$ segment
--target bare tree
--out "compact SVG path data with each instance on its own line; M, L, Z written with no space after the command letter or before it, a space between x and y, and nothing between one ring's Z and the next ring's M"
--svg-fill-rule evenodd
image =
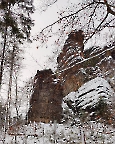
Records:
M115 5L114 0L91 0L85 1L85 0L83 1L79 1L79 3L78 4L74 4L73 0L72 3L72 7L66 9L59 12L59 16L58 20L54 22L42 29L42 31L36 36L35 36L34 40L38 40L39 42L43 44L47 42L49 38L55 35L57 35L60 37L56 42L56 46L58 43L58 47L60 46L62 41L63 41L63 37L66 37L71 31L76 29L77 30L81 29L84 31L85 35L85 39L84 43L85 45L88 41L89 40L94 37L101 34L103 30L107 28L108 33L107 38L108 39L110 39L111 36L111 41L115 41L114 32L112 36L111 33L114 30L115 26ZM58 27L58 29L56 33L53 32L53 27L56 26Z

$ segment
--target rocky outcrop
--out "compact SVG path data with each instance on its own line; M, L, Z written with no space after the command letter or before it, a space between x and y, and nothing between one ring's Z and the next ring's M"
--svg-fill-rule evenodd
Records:
M30 103L30 108L28 114L28 121L34 121L39 122L41 121L47 123L51 121L57 120L57 122L60 122L62 115L62 109L61 105L63 97L62 93L62 89L59 80L58 82L55 76L51 70L50 68L49 70L37 71L37 73L34 80L34 91L31 98Z
M84 46L83 42L84 38L84 35L82 30L76 31L76 30L72 32L68 35L68 38L65 43L62 51L59 55L57 59L58 64L57 71L62 71L70 67L80 61L83 60L83 54Z
M112 57L115 58L115 52L113 52L114 47L115 45L110 46L102 48L98 47L94 47L87 49L89 50L84 50L84 35L82 30L77 31L75 30L68 35L68 38L65 43L61 53L59 55L57 59L58 65L55 74L50 70L52 69L47 70L37 71L37 73L34 78L33 94L32 94L30 102L30 108L28 114L28 121L33 121L40 122L40 121L48 123L49 121L53 121L56 120L60 123L62 116L62 109L61 105L63 97L64 97L71 92L76 91L85 83L91 80L96 78L97 76L102 77L103 77L109 82L111 86L115 87L115 83L113 81L114 74L115 60L112 59Z
M57 77L60 79L61 83L63 86L63 95L65 96L72 91L76 91L84 82L84 74L83 74L79 71L79 67L76 71L76 72L71 71L71 69L68 73L68 68L69 70L71 66L72 67L76 65L76 63L77 63L81 62L84 58L83 52L84 48L84 44L83 43L84 39L84 35L82 30L77 31L76 29L69 34L67 39L65 43L61 53L59 55L57 59L58 65L56 73L57 73ZM79 75L77 74L78 72L79 74Z
M115 87L114 83L110 80L113 76L114 78L114 71L113 67L115 67L115 59L114 61L112 57L115 57L115 43L112 44L108 46L102 47L104 48L98 47L92 47L88 49L83 51L83 42L84 38L83 33L80 29L80 31L74 31L74 35L73 32L69 35L67 40L66 41L62 51L58 57L57 59L58 65L57 72L56 70L57 76L60 79L63 86L63 95L65 96L69 93L73 91L75 91L86 82L87 82L92 79L97 77L98 76L104 77L111 85L113 87ZM77 39L77 36L78 34L80 39Z
M110 119L111 121L113 118L113 109L112 112L110 107L112 107L111 103L112 103L114 97L113 94L113 90L109 84L105 79L100 77L97 77L84 84L75 92L73 92L69 93L66 97L64 97L62 106L63 108L64 114L68 112L67 111L68 109L69 114L67 115L71 115L71 111L69 112L69 108L70 109L75 113L73 114L78 116L81 115L80 118L84 121L91 120L95 120L100 119L101 121L104 120L105 122L105 119L107 123L110 123Z
M28 114L28 121L35 121L40 122L38 121L47 122L57 120L59 123L61 120L62 107L61 106L63 97L67 94L72 90L76 90L75 91L79 88L79 86L83 84L82 79L80 84L79 80L78 82L79 77L77 75L75 76L72 74L67 74L67 77L65 83L62 82L65 82L61 79L60 78L58 74L55 76L51 70L50 69L48 70L39 71L38 69L36 76L35 74L34 83L33 94L31 97L30 104L30 108ZM74 31L69 34L67 39L64 45L63 51L59 56L57 59L58 63L57 73L62 70L63 70L80 61L83 59L83 51L84 47L83 43L84 37L83 31L79 30L80 31ZM74 86L73 83L73 78L74 80ZM58 82L57 80L58 78L59 80ZM63 90L64 87L64 92ZM77 86L78 84L78 88Z

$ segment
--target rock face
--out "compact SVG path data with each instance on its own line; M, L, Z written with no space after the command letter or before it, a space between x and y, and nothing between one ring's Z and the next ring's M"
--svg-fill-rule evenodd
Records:
M63 95L66 96L69 92L74 91L76 91L84 82L84 74L83 77L79 77L77 74L78 71L79 73L79 67L76 72L76 73L70 70L69 72L65 72L67 71L77 63L81 62L84 58L83 52L84 48L84 44L83 43L84 39L84 35L82 30L77 31L75 30L73 31L69 34L67 39L65 43L61 53L59 55L57 59L58 65L57 70L58 76L60 79L63 86ZM82 73L79 74L82 75Z
M28 114L28 121L33 121L40 122L40 121L48 123L50 121L58 120L56 121L60 123L62 116L62 109L61 105L62 103L62 99L71 92L75 92L76 91L85 83L99 76L105 78L110 84L112 86L115 88L115 83L112 81L114 76L114 71L113 67L115 67L115 60L111 59L115 57L115 52L112 53L112 58L111 56L111 52L114 48L114 45L109 47L99 48L101 47L96 47L88 48L90 49L84 51L84 35L82 30L77 31L75 30L68 35L68 38L65 43L61 53L59 55L57 59L58 64L57 69L55 74L50 70L52 69L47 70L37 71L37 73L35 76L34 80L33 93L31 97L30 104L30 108Z
M109 84L105 79L100 77L97 77L93 79L81 86L76 92L72 92L67 95L67 96L63 98L63 103L62 105L65 116L66 116L67 110L71 109L74 113L74 114L79 115L79 114L81 115L80 117L83 121L92 120L96 120L100 118L101 121L104 120L109 124L110 120L112 120L113 116L113 110L111 111L112 106L111 103L113 99L113 90ZM68 110L69 114L68 113L69 117L71 115L71 111L69 112ZM111 109L110 107L111 105ZM82 116L81 114L82 112Z
M30 108L28 114L28 121L34 121L39 122L41 121L47 123L51 121L57 120L57 122L60 122L62 115L62 109L61 105L63 96L62 93L62 89L60 83L57 81L55 76L51 70L50 68L49 70L37 71L37 73L34 80L35 81L34 86L34 92L31 98L30 103Z
M80 80L79 76L76 76L70 73L71 74L67 74L66 80L65 83L62 82L65 82L61 78L57 83L56 76L58 79L59 78L59 74L55 76L51 70L49 69L50 70L46 70L40 71L38 70L36 76L35 74L34 83L34 87L33 91L34 91L30 101L30 108L28 114L28 121L35 121L40 122L40 121L48 123L49 121L53 121L56 120L59 122L61 121L62 115L61 117L62 112L62 108L61 106L63 97L67 94L72 90L76 91L82 83L78 82L81 81ZM84 47L83 42L84 38L83 31L79 30L80 31L75 31L71 32L68 36L68 38L66 41L62 52L57 59L58 63L58 65L57 72L64 69L68 68L74 64L82 60L83 60L83 51ZM74 83L73 85L73 81L74 79ZM78 84L78 88L77 86ZM63 89L64 87L64 91Z
M115 44L108 46L106 46L102 48L98 46L97 47L95 46L90 48L86 50L84 50L84 36L83 31L79 30L80 31L75 31L70 33L68 36L68 38L65 43L61 53L60 54L57 59L58 64L57 71L57 76L61 81L61 83L63 87L63 95L65 96L71 92L74 91L78 90L79 86L80 87L86 82L90 81L90 80L95 78L100 75L100 76L105 77L106 80L110 83L112 87L115 87L115 85L112 84L110 79L113 77L114 77L114 72L113 67L115 67L115 60L113 60L114 58L115 52L114 47L115 49Z
M70 67L83 59L83 54L84 46L83 41L84 39L84 35L82 30L78 30L80 31L75 31L71 32L68 36L68 38L65 43L62 51L58 57L57 59L58 65L57 71L61 71Z

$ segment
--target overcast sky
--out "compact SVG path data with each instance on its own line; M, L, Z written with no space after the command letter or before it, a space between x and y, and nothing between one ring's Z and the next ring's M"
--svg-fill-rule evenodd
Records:
M48 48L44 47L42 47L37 49L37 43L39 42L33 41L32 44L26 44L23 46L25 50L24 59L25 57L24 63L23 61L24 67L24 68L22 72L23 80L27 79L32 76L33 77L38 69L40 70L45 68L49 68L50 67L47 61L48 61L48 57L52 56L53 46L52 46L49 44ZM32 17L35 21L35 25L32 29L32 36L35 36L41 30L45 27L58 19L57 11L59 11L59 9L63 9L63 7L66 7L70 2L70 0L63 0L65 1L59 0L53 5L49 7L48 7L46 11L42 11L44 8L45 10L45 5L41 2L37 0L35 0L34 3L36 7L36 11L35 12L32 16ZM54 67L56 66L54 62ZM51 66L52 67L53 69L53 66Z

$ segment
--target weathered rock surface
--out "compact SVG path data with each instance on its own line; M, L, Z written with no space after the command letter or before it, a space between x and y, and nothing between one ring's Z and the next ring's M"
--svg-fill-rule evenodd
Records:
M37 71L37 74L35 75L34 82L33 91L34 91L31 97L30 104L30 108L28 114L28 121L33 121L40 122L40 121L48 123L49 121L53 121L56 120L60 123L62 116L62 108L61 106L63 97L64 97L71 92L76 91L85 83L97 77L97 76L102 77L109 82L109 83L114 89L115 91L115 84L113 80L114 74L115 60L111 59L114 58L115 54L112 51L115 47L114 43L112 46L104 47L105 48L96 47L88 48L90 49L84 51L84 36L83 31L79 30L80 31L74 31L69 34L67 39L62 50L57 59L58 65L55 75L51 70L52 69L47 70ZM111 52L113 56L111 57Z
M28 121L33 121L40 122L40 121L48 123L48 122L52 121L57 120L57 122L60 122L62 115L62 109L61 105L63 97L62 93L62 89L60 83L57 81L55 76L51 70L50 69L48 70L38 71L35 77L34 92L31 98L30 103L30 108L28 114Z

